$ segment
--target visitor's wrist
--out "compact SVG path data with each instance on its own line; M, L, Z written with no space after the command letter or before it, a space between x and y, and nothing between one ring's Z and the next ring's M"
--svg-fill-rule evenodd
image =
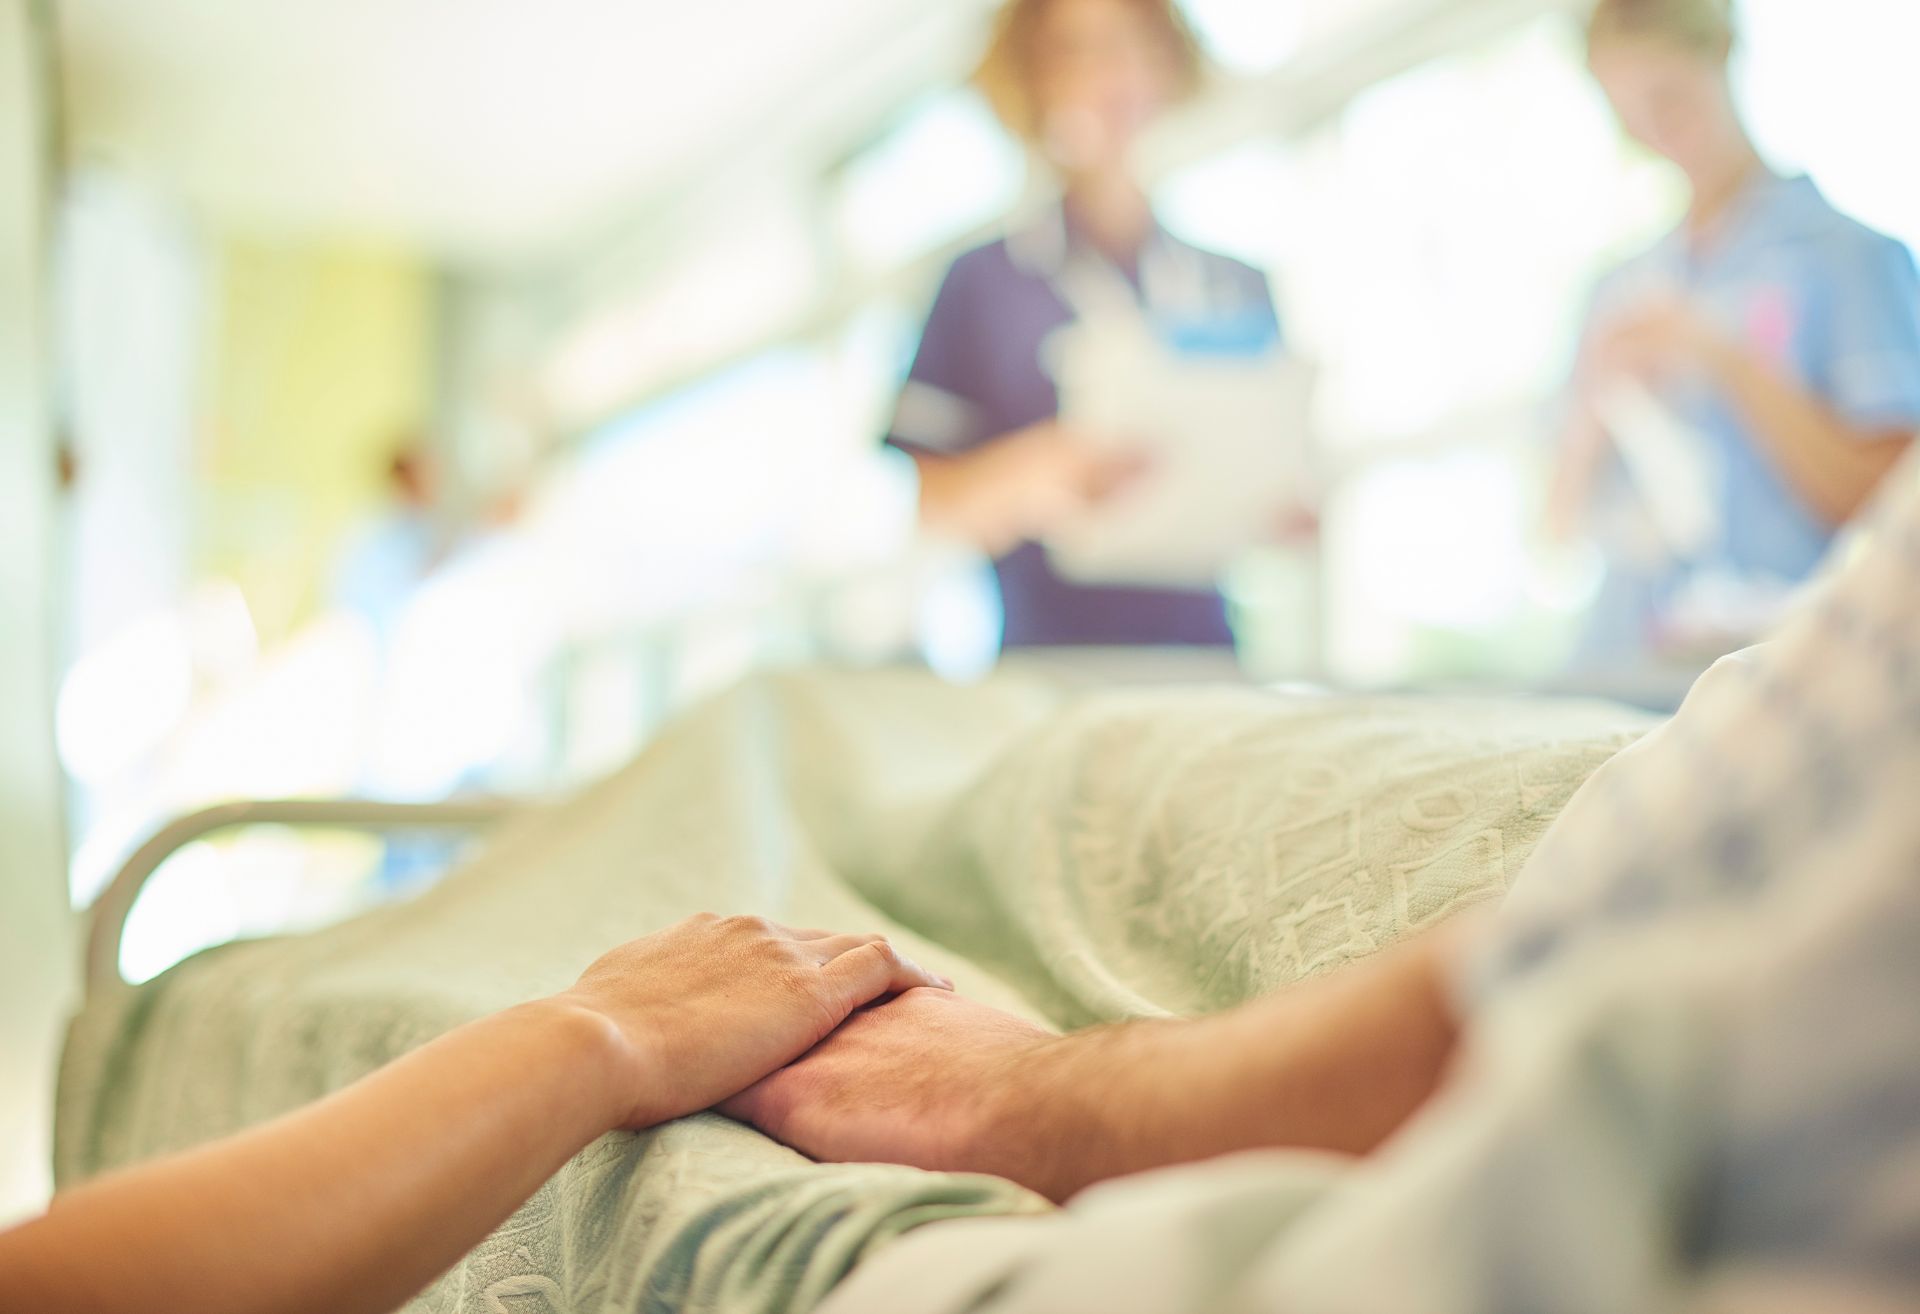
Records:
M648 1066L645 1055L620 1026L600 1010L566 993L524 1005L504 1016L520 1015L532 1024L544 1051L543 1058L565 1076L570 1105L595 1135L634 1124Z

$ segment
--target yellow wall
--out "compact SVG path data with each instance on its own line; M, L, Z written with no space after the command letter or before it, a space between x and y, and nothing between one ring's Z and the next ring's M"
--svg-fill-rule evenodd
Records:
M196 556L202 572L231 576L244 588L263 638L283 637L324 601L344 537L386 500L385 466L396 444L427 429L433 364L431 282L427 268L411 254L366 247L229 242L218 248L208 369L208 416L201 452L202 502Z
M54 446L49 416L45 215L48 193L43 131L49 73L25 5L0 4L0 630L0 805L0 1227L38 1210L51 1184L48 1157L55 1056L77 961L77 935L67 899L61 791L53 738L54 568Z

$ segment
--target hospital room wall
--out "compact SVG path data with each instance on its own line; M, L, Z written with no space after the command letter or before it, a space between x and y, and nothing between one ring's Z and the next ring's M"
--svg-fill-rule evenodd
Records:
M336 555L358 522L377 513L387 495L386 466L397 448L431 441L434 364L434 276L420 257L406 249L341 242L266 241L231 236L216 242L201 449L201 538L194 555L201 573L231 577L240 584L263 640L285 637L325 602Z
M48 1188L47 1155L53 1061L58 1026L71 992L75 925L66 903L60 810L61 788L52 741L54 454L45 372L47 125L39 28L29 0L0 0L0 633L0 727L0 861L0 1016L0 1224L39 1203Z
M63 508L56 618L60 659L58 749L67 777L71 897L85 904L135 845L177 812L247 791L332 793L351 787L353 770L339 763L360 723L336 703L362 676L366 643L336 624L329 642L310 642L338 590L343 558L364 527L387 523L396 511L388 465L398 446L433 442L439 275L416 250L335 233L267 233L212 222L152 181L87 159L60 178L55 298L64 327L61 379L79 477Z

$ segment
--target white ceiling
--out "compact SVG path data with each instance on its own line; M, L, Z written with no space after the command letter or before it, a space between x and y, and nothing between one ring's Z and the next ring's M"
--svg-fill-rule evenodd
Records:
M957 12L977 16L979 0L256 0L58 0L73 142L80 156L105 156L152 179L228 226L272 232L346 232L418 244L454 258L499 263L553 254L577 239L594 237L724 156L830 108L845 118L848 76L896 36L922 61L942 57L912 32ZM950 76L953 70L895 68L892 78Z

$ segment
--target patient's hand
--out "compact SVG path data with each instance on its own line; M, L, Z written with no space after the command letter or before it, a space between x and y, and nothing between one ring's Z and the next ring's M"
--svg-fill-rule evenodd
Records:
M1061 1042L1052 1032L949 992L916 989L857 1013L810 1053L724 1104L721 1110L820 1160L892 1162L938 1170L993 1172L1035 1184L1013 1170L1020 1156L1000 1133L1006 1095L1021 1090L1043 1054Z
M1184 1129L1193 1117L1191 1101L1168 1090L1197 1078L1195 1060L1208 1049L1206 1022L1140 1021L1059 1036L1033 1024L952 993L916 990L858 1012L815 1050L720 1106L727 1113L822 1161L893 1162L932 1170L985 1173L1007 1178L1058 1201L1101 1179L1195 1156Z
M640 1128L708 1108L802 1054L838 1027L852 1011L890 993L922 987L949 989L951 984L902 958L882 936L792 930L752 917L720 918L703 914L667 930L621 946L598 960L556 1003L585 1010L610 1025L621 1126Z
M1368 1152L1401 1125L1437 1088L1458 1032L1447 993L1454 927L1445 927L1353 966L1215 1016L1188 1020L1138 1020L1058 1037L1012 1016L947 993L912 989L890 1002L862 1010L813 1051L720 1107L820 1160L897 1162L930 1169L982 1172L1009 1178L1059 1201L1102 1179L1252 1148L1286 1146L1359 1154Z

